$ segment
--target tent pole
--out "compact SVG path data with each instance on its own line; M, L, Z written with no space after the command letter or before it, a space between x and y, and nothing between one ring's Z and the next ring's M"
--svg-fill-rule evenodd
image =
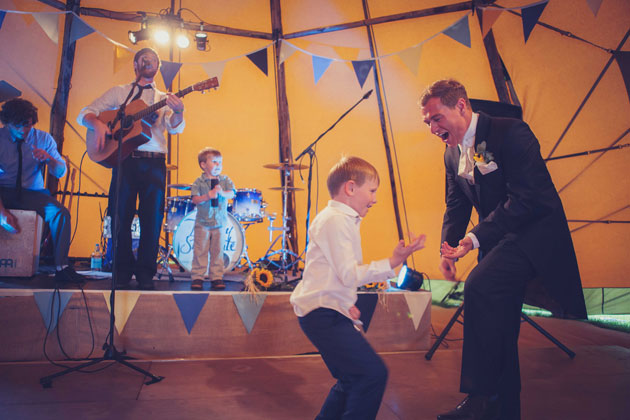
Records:
M390 183L398 236L399 239L404 239L404 235L401 222L396 183L392 158L388 135L382 96L381 92L382 86L379 79L377 70L378 64L377 60L373 73L377 101L379 109L379 116L384 145ZM374 33L371 25L366 25L367 32L370 48L371 57L376 57L374 41ZM362 0L364 13L366 19L370 19L367 0Z
M279 133L279 151L280 163L293 163L292 146L290 132L290 119L288 103L286 91L286 83L284 63L280 63L280 50L279 43L283 36L281 8L280 0L270 0L272 27L272 37L275 42L273 47L274 55L274 66L276 82L276 93ZM294 190L289 190L286 198L287 202L287 212L289 219L287 222L289 229L289 242L291 249L295 254L299 255L295 194ZM294 186L294 181L293 171L290 171L287 181L289 187ZM280 174L282 186L285 184L285 175L283 170Z
M64 131L67 114L69 92L72 78L75 52L76 42L70 43L70 34L74 18L74 14L66 14L65 18L63 42L62 45L62 53L58 75L57 87L51 108L50 121L50 133L56 142L59 153L62 154L64 138ZM54 177L47 177L46 186L53 195L58 190L58 179ZM78 14L80 7L80 0L68 0L66 6L66 11L73 11Z

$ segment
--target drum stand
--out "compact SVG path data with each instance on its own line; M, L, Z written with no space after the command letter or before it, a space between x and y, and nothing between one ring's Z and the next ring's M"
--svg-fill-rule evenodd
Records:
M177 259L174 254L173 245L168 243L168 247L160 246L159 249L159 258L157 263L160 268L157 273L157 279L161 281L161 276L163 275L165 270L168 274L169 282L173 282L174 280L171 268L169 262L171 260L176 263L181 270L183 270L181 263ZM167 232L167 234L171 232Z
M283 198L283 208L282 221L283 223L281 227L273 227L274 218L269 217L270 225L268 229L270 232L270 241L272 236L272 231L281 231L281 234L273 240L265 255L259 261L266 260L275 267L275 271L283 274L283 283L288 284L288 278L287 274L290 267L296 272L296 264L302 260L298 255L287 248L287 233L289 229L287 222L290 218L287 213L288 190L293 187L288 187L288 181L290 170L285 169L284 174L284 184L282 188ZM283 239L281 249L271 252L273 247L279 239ZM270 259L276 255L281 255L280 259L277 262ZM292 261L287 257L291 257Z

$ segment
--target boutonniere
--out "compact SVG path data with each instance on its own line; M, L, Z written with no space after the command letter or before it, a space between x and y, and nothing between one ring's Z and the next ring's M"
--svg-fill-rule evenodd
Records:
M484 141L477 145L476 151L473 157L476 166L483 176L491 172L492 172L498 168L497 164L493 160L494 158L493 153L487 150L487 146L485 141Z

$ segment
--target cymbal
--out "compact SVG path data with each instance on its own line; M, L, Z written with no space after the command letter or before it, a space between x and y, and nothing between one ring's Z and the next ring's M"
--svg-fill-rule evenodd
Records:
M271 164L266 164L262 166L265 168L281 170L295 170L308 169L308 166L306 165L299 164L295 163L291 164L287 163L275 163Z
M176 170L178 169L177 165L171 164L166 164L166 169L167 171Z
M191 184L170 184L166 187L181 190L186 190L186 191L191 189Z
M174 196L166 197L167 200L187 200L192 199L192 195L181 195L179 196Z
M295 187L286 187L287 191L299 191L303 190L303 188ZM282 191L286 188L284 187L271 187L268 189L273 190L277 190Z

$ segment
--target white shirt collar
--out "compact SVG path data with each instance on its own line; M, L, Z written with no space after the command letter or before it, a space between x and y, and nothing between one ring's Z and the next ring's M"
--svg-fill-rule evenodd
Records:
M343 213L360 221L361 219L360 215L351 207L339 201L332 199L328 201L328 206L336 209Z
M461 146L464 148L466 148L474 146L475 136L477 126L478 118L478 113L472 113L471 121L462 141Z

